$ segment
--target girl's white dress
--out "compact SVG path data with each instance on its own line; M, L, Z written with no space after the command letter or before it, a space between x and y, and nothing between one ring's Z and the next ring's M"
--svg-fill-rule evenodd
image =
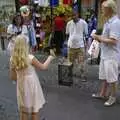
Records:
M43 93L38 77L34 68L32 65L32 60L34 57L33 55L29 55L28 59L30 64L29 67L23 70L17 71L17 98L19 110L21 110L21 107L23 111L24 109L24 112L39 112L39 109L42 108L45 103L45 101Z

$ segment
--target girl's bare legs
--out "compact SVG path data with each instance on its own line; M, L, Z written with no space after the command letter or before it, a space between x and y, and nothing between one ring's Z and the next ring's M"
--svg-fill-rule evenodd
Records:
M32 119L33 120L39 120L39 112L35 112L37 113L32 113L32 117L31 115Z
M21 110L20 115L20 120L29 120L29 114L26 112L22 112Z

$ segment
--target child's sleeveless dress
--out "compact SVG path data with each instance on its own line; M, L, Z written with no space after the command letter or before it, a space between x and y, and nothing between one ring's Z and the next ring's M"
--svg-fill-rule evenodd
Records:
M23 70L17 71L17 98L19 111L21 107L24 111L25 112L39 112L39 109L42 108L45 103L45 101L43 93L38 77L34 68L31 64L32 60L34 57L33 55L29 55L29 59L28 57L30 63L29 67Z

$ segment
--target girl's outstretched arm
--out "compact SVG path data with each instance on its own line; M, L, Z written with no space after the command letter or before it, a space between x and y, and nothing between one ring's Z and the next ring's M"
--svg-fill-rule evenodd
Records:
M34 57L32 60L32 65L39 69L46 70L51 62L54 58L53 56L49 56L45 62L43 63L41 63L38 59Z

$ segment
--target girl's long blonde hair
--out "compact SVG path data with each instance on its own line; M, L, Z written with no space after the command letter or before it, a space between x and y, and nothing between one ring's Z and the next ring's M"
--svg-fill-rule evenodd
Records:
M28 61L29 49L27 41L25 36L24 35L20 35L16 37L14 49L11 57L11 64L15 70L21 70L28 67Z

